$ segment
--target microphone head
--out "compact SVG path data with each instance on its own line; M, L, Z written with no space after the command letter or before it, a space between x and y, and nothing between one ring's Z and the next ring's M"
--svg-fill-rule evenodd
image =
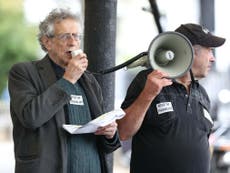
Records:
M77 56L79 54L84 52L80 49L77 50L73 50L71 53L72 57Z

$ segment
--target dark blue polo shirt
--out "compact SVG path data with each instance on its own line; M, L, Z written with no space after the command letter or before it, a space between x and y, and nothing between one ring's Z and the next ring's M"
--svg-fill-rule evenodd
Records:
M175 82L170 86L164 87L160 94L154 99L146 114L143 122L138 132L133 136L132 145L131 165L130 166L131 173L151 172L152 173L209 173L210 161L210 153L208 139L212 126L212 121L208 113L210 108L210 102L208 96L202 86L197 82L192 82L190 94L188 94L184 86L176 82ZM125 100L122 105L123 109L127 108L137 97L143 89L147 75L153 70L145 70L138 74L129 87Z

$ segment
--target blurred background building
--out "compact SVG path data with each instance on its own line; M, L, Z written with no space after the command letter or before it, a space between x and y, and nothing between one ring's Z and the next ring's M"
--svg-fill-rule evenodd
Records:
M7 79L6 75L11 65L20 61L42 58L44 54L40 48L36 37L38 24L48 13L52 9L58 7L67 7L80 14L84 15L84 0L74 0L70 1L66 0L7 0L9 1L0 0L0 21L1 25L0 32L0 110L0 172L5 173L14 173L14 162L12 136L12 126L9 111L9 97L7 87ZM173 0L156 0L160 14L160 21L163 31L172 31L183 23L202 23L207 24L209 29L216 34L227 38L226 44L215 51L216 59L215 65L208 78L200 82L206 87L211 99L213 110L213 117L217 122L226 124L229 120L230 86L229 76L230 70L229 66L230 62L230 58L228 58L228 51L230 35L230 23L226 22L230 12L228 8L230 4L227 0ZM149 45L153 38L157 36L159 32L151 10L150 0L117 0L117 17L116 40L116 66L130 59L140 53L148 50ZM115 72L115 101L114 108L118 108L124 98L128 86L133 78L142 67L138 67L133 69L122 69ZM125 141L121 149L117 150L114 155L114 173L129 173L130 141ZM214 9L207 5L212 4ZM203 13L204 9L209 12Z

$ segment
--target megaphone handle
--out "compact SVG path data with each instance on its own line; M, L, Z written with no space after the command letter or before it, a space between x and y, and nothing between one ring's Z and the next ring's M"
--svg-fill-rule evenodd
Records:
M147 53L149 52L143 52L141 53L127 61L119 65L112 68L103 70L96 73L94 74L105 74L113 72L127 66L128 65L142 57L149 54Z

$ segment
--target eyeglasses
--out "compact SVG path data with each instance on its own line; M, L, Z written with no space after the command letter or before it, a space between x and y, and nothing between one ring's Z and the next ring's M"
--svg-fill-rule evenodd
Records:
M62 33L64 34L60 34L51 36L49 37L55 37L60 40L65 41L70 40L72 38L76 41L80 41L82 39L83 35L82 34L72 33Z

